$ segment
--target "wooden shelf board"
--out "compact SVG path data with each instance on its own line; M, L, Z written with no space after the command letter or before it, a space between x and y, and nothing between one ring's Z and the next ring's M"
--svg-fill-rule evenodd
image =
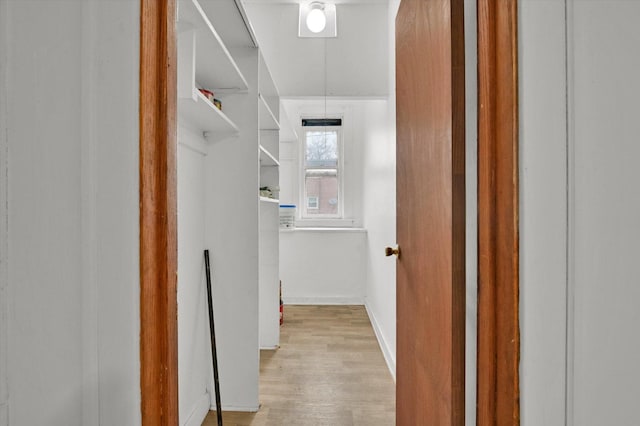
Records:
M196 34L196 64L195 76L196 84L200 87L214 92L218 90L231 91L247 91L248 83L223 42L204 12L197 0L179 0L178 32L194 30Z

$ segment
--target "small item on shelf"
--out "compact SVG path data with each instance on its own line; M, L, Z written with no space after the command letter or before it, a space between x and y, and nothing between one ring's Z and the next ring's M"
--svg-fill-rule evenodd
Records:
M271 188L267 186L263 186L265 187L260 187L260 196L270 198L274 198L274 196L273 192Z
M295 228L296 205L291 205L281 204L279 210L279 224L281 229L291 229Z
M208 90L204 89L198 89L210 102L215 103L214 93Z
M213 99L212 101L215 106L221 111L222 111L222 103L221 101L217 99Z

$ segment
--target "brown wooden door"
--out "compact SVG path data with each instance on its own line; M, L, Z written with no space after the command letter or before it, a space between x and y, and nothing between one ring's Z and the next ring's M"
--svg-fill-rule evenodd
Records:
M465 156L463 0L402 0L396 20L397 160L397 240L401 250L397 266L397 426L439 426L464 424L465 246Z

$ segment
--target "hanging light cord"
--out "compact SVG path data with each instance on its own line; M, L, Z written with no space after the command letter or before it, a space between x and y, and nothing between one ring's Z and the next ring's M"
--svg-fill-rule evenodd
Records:
M328 72L327 57L327 37L323 38L324 49L324 117L325 121L327 118L327 76ZM327 135L326 124L323 128L323 137L325 148L326 146L326 139Z

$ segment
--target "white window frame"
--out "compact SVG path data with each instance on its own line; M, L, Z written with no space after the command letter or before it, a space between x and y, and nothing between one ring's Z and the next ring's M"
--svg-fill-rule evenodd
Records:
M301 208L299 213L301 222L307 221L311 222L316 221L324 221L339 220L344 218L344 134L344 122L342 126L317 126L301 127L301 146L299 158L299 199ZM307 203L305 173L306 148L307 132L320 130L333 131L337 131L338 158L337 167L338 191L338 210L336 214L308 214L308 210L316 210L314 209L309 209ZM316 115L300 117L304 119L320 118L322 116ZM343 120L345 119L341 116L331 116L326 118L338 118Z
M307 201L307 210L315 210L319 209L319 197L315 196L308 196L306 197ZM313 199L315 202L315 207L310 206L311 202L309 202Z

